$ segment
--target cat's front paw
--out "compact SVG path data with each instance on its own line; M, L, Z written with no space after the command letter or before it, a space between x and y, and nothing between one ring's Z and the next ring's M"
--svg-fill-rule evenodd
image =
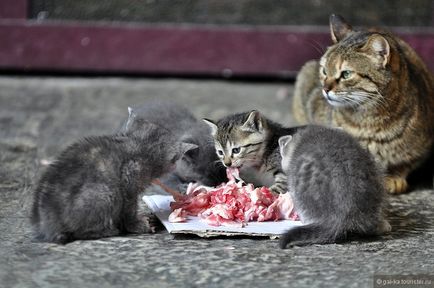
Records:
M160 223L157 217L153 214L142 214L144 215L139 215L136 220L126 224L126 228L127 232L134 234L155 233L158 229L160 225L159 226Z
M273 185L269 187L270 191L275 194L278 195L286 193L286 190L281 188L282 187L275 185Z
M378 234L381 235L390 233L392 230L392 228L390 224L387 220L383 219L380 223L377 229L378 229Z
M156 233L159 229L161 227L161 223L155 214L148 214L141 216L142 221L143 221L145 233Z
M385 187L387 192L391 194L399 194L404 193L406 192L408 188L408 184L405 178L403 178L399 176L386 176L385 179Z

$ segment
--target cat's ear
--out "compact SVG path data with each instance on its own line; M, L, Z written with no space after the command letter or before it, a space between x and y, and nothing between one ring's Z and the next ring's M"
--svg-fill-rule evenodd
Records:
M382 36L378 34L374 34L369 37L366 44L360 50L364 52L379 65L384 68L387 64L389 60L390 56L390 46L387 40Z
M129 117L132 117L134 113L134 111L132 107L128 107L128 111Z
M248 132L262 132L264 126L263 123L263 118L260 112L255 110L254 110L252 111L251 111L248 117L248 118L241 127L241 130Z
M292 135L287 135L280 137L278 141L280 148L282 148L286 147L286 146L292 139L293 138Z
M180 139L181 142L184 143L188 144L192 144L196 146L196 148L190 149L191 150L185 152L185 155L191 157L189 158L194 158L199 152L199 146L194 143L195 142L193 137L192 136L187 134L187 135L182 136Z
M135 114L133 108L129 107L128 108L128 118L125 125L124 130L124 131L128 131L130 127L129 127L132 123L133 119L135 116Z
M192 151L198 149L199 147L198 145L190 143L187 143L181 142L180 147L181 145L181 151L182 155L190 151Z
M218 129L217 125L211 120L204 118L203 117L203 121L211 128L211 132L212 136L216 136Z
M331 14L329 19L332 42L336 43L346 37L349 33L353 31L351 25L347 23L345 19L341 16L336 14Z

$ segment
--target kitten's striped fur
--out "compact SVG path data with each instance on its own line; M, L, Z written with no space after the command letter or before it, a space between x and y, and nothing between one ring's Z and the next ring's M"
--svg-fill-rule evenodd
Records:
M281 166L281 157L279 151L278 138L284 135L291 135L295 132L297 128L285 128L278 124L264 117L260 112L254 110L249 112L234 114L225 117L216 122L206 119L203 120L211 127L212 136L214 137L217 155L226 167L240 167L245 166L255 168L262 173L271 173L274 178L274 184L269 188L276 193L285 193L287 189L287 177L283 172Z
M336 43L328 49L319 62L315 61L308 62L302 69L297 78L293 101L293 113L298 123L314 123L340 127L356 138L363 147L367 148L386 171L385 184L389 193L401 193L406 191L408 185L406 179L408 174L428 158L434 142L434 78L422 61L410 46L396 36L381 30L356 31L339 16L331 15L330 22L332 39Z

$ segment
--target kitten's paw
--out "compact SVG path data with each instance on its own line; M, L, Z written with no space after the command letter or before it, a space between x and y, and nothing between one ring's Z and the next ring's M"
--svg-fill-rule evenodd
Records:
M400 194L406 192L408 188L408 184L405 178L404 178L397 176L386 176L385 179L385 187L387 192L391 194Z
M390 224L387 220L383 219L379 225L378 228L378 233L379 235L386 234L390 233L392 230L392 228Z
M160 225L158 224L160 223L157 217L153 214L142 214L137 216L137 219L134 220L128 223L126 223L126 229L128 233L137 234L151 233L155 233L158 229Z
M144 226L144 233L152 233L152 234L157 232L161 226L161 223L155 214L148 214L141 216Z
M72 236L68 233L60 233L53 236L53 238L48 242L54 242L52 243L60 244L64 245L72 241L73 241Z
M283 194L287 192L286 190L281 188L281 186L277 185L273 185L269 187L269 190L276 195L278 195Z

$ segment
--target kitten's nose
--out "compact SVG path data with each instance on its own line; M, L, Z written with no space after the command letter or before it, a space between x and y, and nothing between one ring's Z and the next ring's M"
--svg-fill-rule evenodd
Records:
M230 159L228 160L224 160L224 164L226 167L230 167L232 164L231 160Z
M323 90L325 94L329 94L327 93L332 89L329 87L323 87Z

